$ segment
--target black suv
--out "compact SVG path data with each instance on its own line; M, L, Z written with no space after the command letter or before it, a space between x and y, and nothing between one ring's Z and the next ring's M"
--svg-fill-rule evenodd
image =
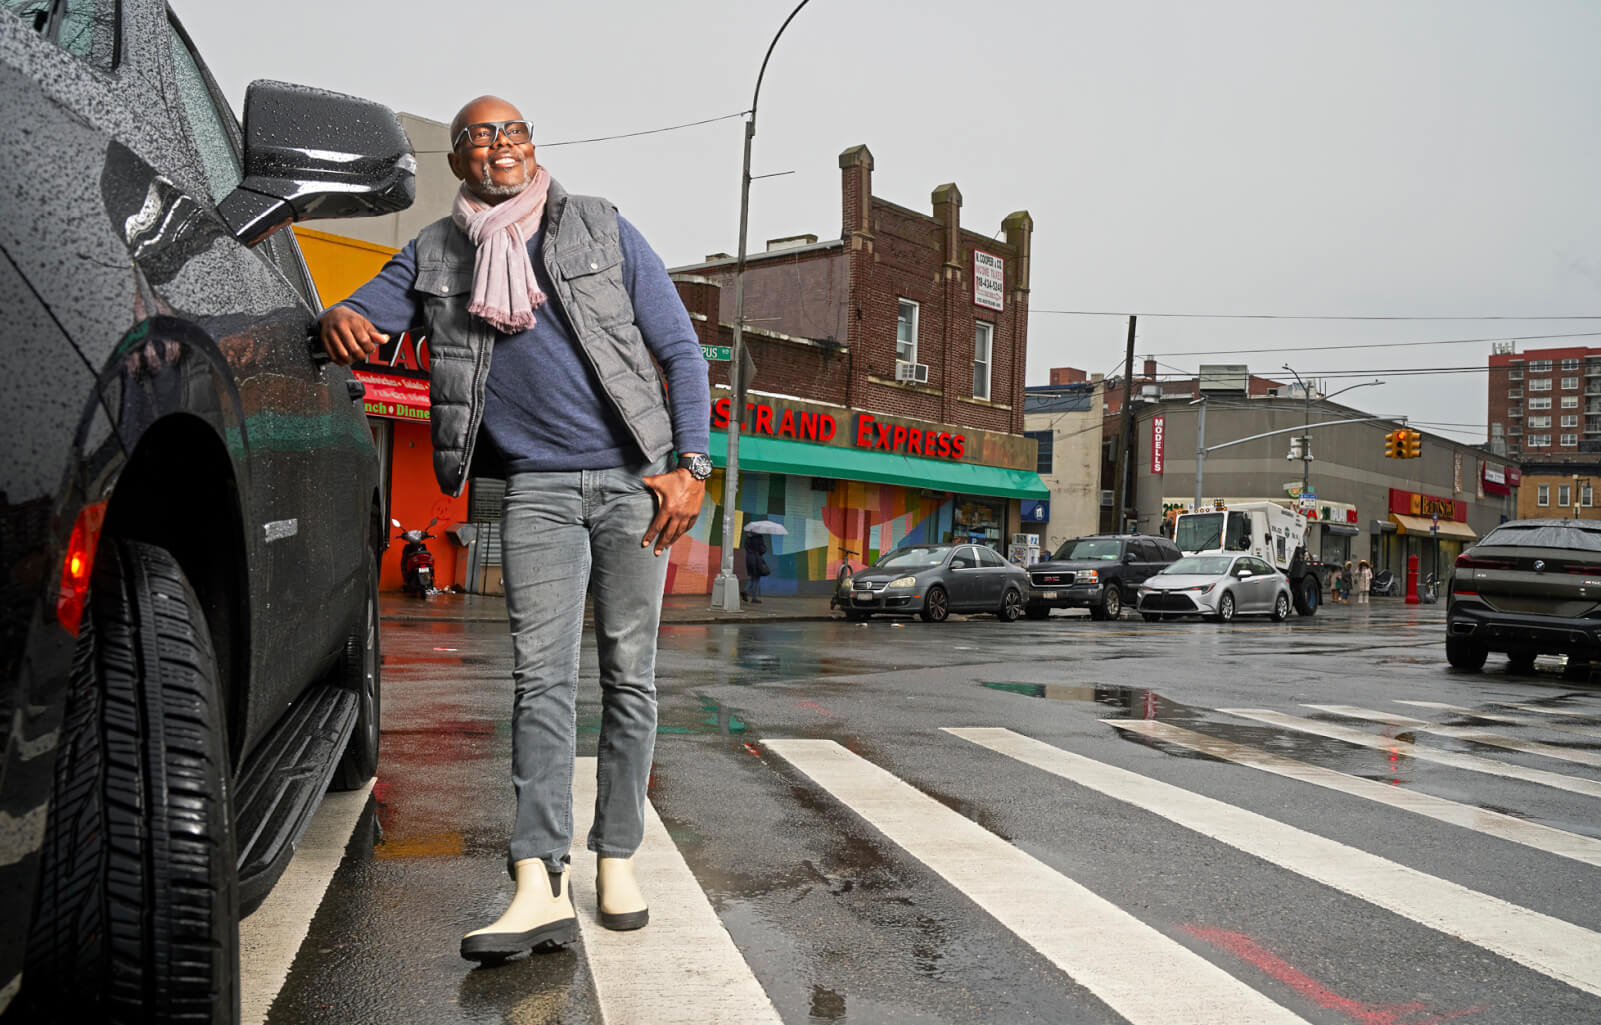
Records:
M328 785L356 790L372 778L378 758L380 696L376 565L385 534L376 454L351 372L314 357L307 337L321 308L287 224L302 218L386 213L410 206L416 162L394 112L373 103L273 82L250 86L243 132L181 28L160 0L8 0L0 16L0 305L9 372L0 378L0 404L13 419L0 468L0 775L0 1010L8 1021L237 1021L239 919L267 895Z
M1031 619L1044 619L1052 608L1089 608L1093 620L1117 619L1124 606L1135 603L1140 584L1182 556L1178 548L1165 537L1139 535L1093 535L1065 541L1049 559L1027 567L1032 587L1024 613Z

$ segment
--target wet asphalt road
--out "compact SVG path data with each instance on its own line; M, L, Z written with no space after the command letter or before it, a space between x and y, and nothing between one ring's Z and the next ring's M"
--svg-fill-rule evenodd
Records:
M831 741L1001 841L1155 931L1156 939L1308 1023L1410 1025L1440 1022L1576 1025L1601 1020L1601 1000L1588 977L1563 982L1545 955L1601 967L1601 865L1254 768L1110 725L1113 719L1155 720L1262 752L1598 841L1597 795L1426 760L1410 751L1457 752L1564 776L1601 791L1601 682L1566 681L1555 664L1515 677L1496 656L1482 675L1452 674L1443 663L1443 608L1384 604L1327 608L1313 619L1235 624L992 620L679 626L664 628L658 668L661 714L650 800L738 953L784 1023L1240 1021L1239 1015L1130 1012L1143 998L1183 1000L1193 980L1108 933L1071 941L1067 957L1102 944L1133 1004L1058 964L1013 913L975 900L930 864L954 841L938 824L921 836L918 857L768 744L793 737ZM385 623L383 753L376 788L267 1020L271 1022L609 1022L596 991L604 966L590 963L583 946L478 970L457 956L459 935L494 919L511 892L502 862L512 809L509 780L510 643L500 623ZM1279 864L1241 849L1227 821L1182 824L1166 807L1139 807L1105 785L1069 780L945 730L993 726L1070 753L1332 841L1328 851L1296 833ZM1344 705L1547 744L1581 762L1311 709L1307 704ZM1511 954L1443 919L1425 925L1434 885L1467 902L1463 920L1495 934L1533 928L1534 955ZM1345 856L1376 856L1412 870L1396 899L1424 901L1424 911L1377 907L1360 866L1341 876ZM1257 708L1383 738L1374 748L1221 711ZM585 645L578 752L594 755L599 709L592 647ZM1511 725L1398 701L1437 702L1540 722ZM658 997L681 1021L697 1019L669 978ZM1039 926L1073 925L1088 906L1063 901ZM1569 711L1580 719L1509 708L1516 702ZM594 870L578 839L574 871Z

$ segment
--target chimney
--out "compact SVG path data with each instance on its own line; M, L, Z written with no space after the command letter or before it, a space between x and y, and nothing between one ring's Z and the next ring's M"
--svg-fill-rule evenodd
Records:
M1086 382L1087 376L1085 370L1069 367L1050 368L1049 375L1049 385L1058 386L1082 383Z
M1143 377L1150 380L1154 380L1157 375L1157 362L1154 358L1146 357L1144 361L1144 366Z
M1034 223L1030 214L1025 210L1014 212L1004 219L1002 225L1007 243L1017 254L1015 271L1013 278L1015 291L1027 293L1030 289L1031 239Z
M934 219L941 224L942 247L945 264L949 267L961 268L960 225L960 210L962 203L961 193L954 183L947 183L934 189L931 195Z

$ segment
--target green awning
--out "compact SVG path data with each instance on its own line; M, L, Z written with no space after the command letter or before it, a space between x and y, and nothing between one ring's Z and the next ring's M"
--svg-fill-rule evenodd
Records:
M1041 500L1051 497L1037 472L942 460L837 446L829 446L741 433L738 457L741 470L881 483L966 494ZM726 465L727 444L725 432L712 431L710 443L711 455L715 467Z

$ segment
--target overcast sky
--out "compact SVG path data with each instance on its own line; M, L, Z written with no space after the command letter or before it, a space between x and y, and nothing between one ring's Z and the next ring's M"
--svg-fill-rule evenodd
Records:
M1601 328L1601 2L1582 0L1083 2L1079 0L811 0L780 39L761 90L754 173L795 172L752 185L750 249L775 236L840 234L839 152L863 143L874 153L876 195L924 211L934 186L955 181L964 196L963 226L994 234L1007 213L1026 208L1036 221L1027 382L1044 384L1051 366L1120 371L1128 313L1140 314L1137 349L1174 374L1207 362L1240 362L1267 376L1326 376L1329 392L1358 380L1385 379L1340 400L1381 414L1403 414L1469 441L1484 441L1486 381L1481 371L1419 377L1400 370L1484 366L1491 342L1401 345L1450 339L1520 338L1520 348L1601 344L1601 337L1532 340ZM513 100L535 121L540 160L570 189L609 196L673 266L737 247L742 131L740 119L631 139L559 147L553 143L663 127L746 110L765 49L797 0L590 0L580 3L277 0L271 18L246 5L171 0L237 111L252 78L279 78L361 95L444 121L469 97L490 91ZM1162 313L1408 317L1587 317L1592 319L1247 320L1155 317ZM1078 316L1046 311L1109 311L1117 316Z

